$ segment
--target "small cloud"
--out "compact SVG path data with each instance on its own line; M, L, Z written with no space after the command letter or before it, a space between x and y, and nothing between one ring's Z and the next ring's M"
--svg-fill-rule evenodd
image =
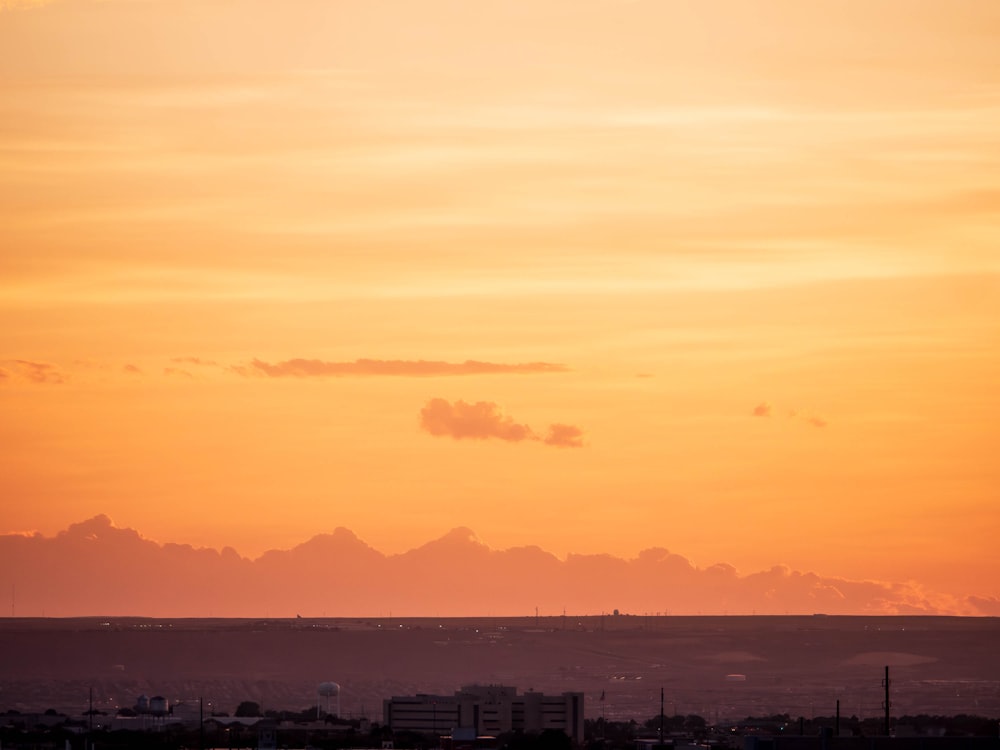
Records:
M827 426L827 421L821 417L815 416L810 416L804 418L807 423L815 427L821 428Z
M449 436L455 439L483 439L496 438L507 441L517 442L527 439L537 439L531 428L526 425L515 423L512 419L501 414L497 404L483 401L470 403L460 400L453 404L442 398L430 399L420 413L420 427L434 436Z
M6 379L10 377L9 373L5 370L1 368L0 369L0 379Z
M567 447L578 448L583 446L582 439L583 431L578 427L571 425L557 423L550 425L548 434L544 439L545 444L561 447Z
M652 378L655 376L651 373L647 373L643 372L644 373L638 373L634 376L637 378L644 379Z
M128 374L141 374L141 370L136 366L132 364L127 364L123 367L123 371Z
M761 402L752 409L752 415L758 417L767 417L771 415L772 407L768 402Z
M515 422L511 417L503 415L496 403L483 401L471 403L460 400L452 403L440 397L429 400L420 413L420 428L435 436L449 436L455 439L475 439L482 440L494 438L510 442L535 441L557 447L582 447L582 430L576 426L564 424L551 424L545 438L539 436L530 426Z
M460 363L420 360L393 360L359 359L352 362L333 362L314 359L295 358L271 364L258 359L252 360L249 367L232 367L239 374L261 374L271 377L364 376L399 376L422 377L497 374L518 374L563 372L568 369L563 365L542 362L507 364L469 360Z
M193 379L193 374L188 371L182 369L169 367L163 370L164 375L171 376L175 376Z

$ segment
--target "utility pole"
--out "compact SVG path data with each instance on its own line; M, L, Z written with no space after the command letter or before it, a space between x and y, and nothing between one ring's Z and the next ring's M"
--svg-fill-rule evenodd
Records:
M836 715L835 736L840 736L840 702L839 698L836 702Z
M659 734L659 748L662 750L664 741L663 737L664 729L664 688L661 687L660 713Z
M885 733L888 737L890 733L890 709L891 705L890 698L890 689L889 668L888 664L885 668L885 675L882 683L884 688L884 699L883 706L885 714Z
M600 697L601 707L601 721L602 735L601 733L602 741L606 736L606 693L603 689Z

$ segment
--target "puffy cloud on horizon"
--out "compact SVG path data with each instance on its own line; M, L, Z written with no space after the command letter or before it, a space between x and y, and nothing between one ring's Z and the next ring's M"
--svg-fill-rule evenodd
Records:
M976 610L983 615L994 617L1000 617L1000 598L996 597L981 597L973 595L967 597L966 601L976 609Z
M582 429L565 424L551 424L545 438L539 436L529 425L517 423L510 417L503 415L497 403L482 401L471 403L460 400L452 403L442 398L433 398L420 411L420 427L433 436L449 436L456 440L465 439L484 440L494 438L510 442L535 441L558 447L582 447Z
M772 409L771 405L766 402L762 402L753 408L752 413L753 416L762 417L766 417L771 415Z
M256 559L244 558L231 548L195 548L187 544L154 541L131 527L121 527L104 514L74 524L52 536L26 531L0 532L0 569L30 571L33 583L24 590L37 593L34 606L40 609L46 596L51 609L57 597L62 614L73 616L125 608L136 614L135 592L115 586L98 596L63 575L68 569L86 581L112 561L139 576L144 567L133 564L138 559L178 571L169 585L175 612L199 617L207 606L242 617L256 614L244 597L220 598L217 591L241 591L262 576L280 575L286 607L299 606L309 584L306 572L325 560L360 565L379 563L377 568L356 595L382 597L402 580L396 571L448 564L458 577L475 568L475 576L485 575L502 590L520 591L527 580L536 588L525 593L528 599L519 603L514 596L505 606L516 612L558 584L570 607L581 613L603 611L608 591L615 591L615 603L625 611L642 611L659 605L664 587L671 591L670 610L677 614L817 613L863 615L919 614L924 615L998 616L1000 599L990 595L961 597L925 588L917 583L836 578L800 571L783 564L746 574L725 561L701 568L688 558L664 548L645 549L632 559L608 554L568 554L564 561L536 547L490 548L465 527L453 530L437 541L417 545L405 553L383 554L345 529L318 535L288 550L270 550ZM192 583L207 579L223 582L199 604L191 604ZM445 591L439 601L420 600L431 611L457 604ZM170 610L159 589L141 606ZM475 604L465 604L456 614L475 614ZM521 586L505 585L516 580Z
M493 374L517 374L563 372L568 369L563 365L541 362L506 364L469 360L459 363L439 361L358 359L351 362L334 362L315 359L294 358L272 364L255 358L248 367L232 368L241 374L261 374L271 377L363 376L410 376L422 377Z

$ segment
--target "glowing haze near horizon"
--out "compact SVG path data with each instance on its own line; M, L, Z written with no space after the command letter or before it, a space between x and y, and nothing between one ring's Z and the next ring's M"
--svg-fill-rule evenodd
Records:
M724 561L747 573L780 563L826 576L912 582L954 596L998 596L1000 507L1000 9L996 2L654 2L615 0L453 1L7 0L0 13L0 533L57 531L101 512L151 538L260 554L344 526L384 553L399 553L464 525L493 549L535 544L556 554L605 552L629 559L646 547L666 547L702 566Z

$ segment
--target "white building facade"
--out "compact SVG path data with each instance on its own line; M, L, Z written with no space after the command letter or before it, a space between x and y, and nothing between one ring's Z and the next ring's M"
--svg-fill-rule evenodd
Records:
M433 733L446 733L456 729L474 729L478 735L495 735L515 731L536 733L547 729L563 731L575 743L582 742L584 735L584 697L582 692L567 692L557 695L548 695L532 691L519 695L516 688L504 686L488 686L473 685L464 687L450 696L420 694L413 696L395 696L383 701L384 724L393 729Z

